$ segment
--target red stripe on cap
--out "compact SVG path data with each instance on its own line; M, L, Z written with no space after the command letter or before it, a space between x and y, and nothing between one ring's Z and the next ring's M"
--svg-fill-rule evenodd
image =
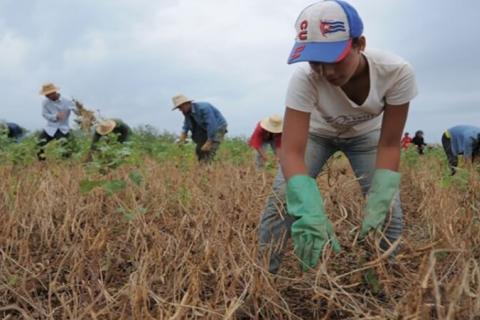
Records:
M346 46L342 52L338 57L335 62L339 62L344 59L349 52L351 48L352 43L352 39L349 39Z
M305 49L305 45L302 45L300 46L295 49L295 53L299 53L303 51Z
M301 52L305 49L305 45L300 45L302 46L297 47L291 55L290 58L290 60L294 60L298 59L301 55Z

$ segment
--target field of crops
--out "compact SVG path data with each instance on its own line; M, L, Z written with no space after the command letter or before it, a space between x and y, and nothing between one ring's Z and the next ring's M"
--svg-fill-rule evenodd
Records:
M257 231L259 218L276 172L275 164L270 164L263 173L255 170L252 152L242 139L227 139L220 149L216 162L208 166L197 165L192 145L177 146L168 134L159 135L148 128L139 129L127 145L100 143L101 152L88 164L84 159L89 146L88 137L79 136L65 147L56 142L47 145L47 161L37 162L35 152L35 140L30 137L18 144L0 141L0 316L4 319L480 319L480 169L462 170L451 178L441 149L430 149L421 157L413 149L403 154L401 194L406 226L396 261L390 261L377 251L373 235L361 244L356 240L364 203L357 183L345 159L339 156L331 160L318 181L330 217L343 250L338 255L326 249L319 267L303 274L290 244L280 272L274 275L268 273L263 263L257 260ZM63 158L66 148L73 148L71 158Z

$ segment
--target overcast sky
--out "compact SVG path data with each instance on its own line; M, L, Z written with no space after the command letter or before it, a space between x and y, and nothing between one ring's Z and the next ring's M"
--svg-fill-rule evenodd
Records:
M286 88L289 78L295 67L285 64L295 37L294 22L299 12L314 1L296 0L36 0L0 0L0 94L3 98L0 109L0 118L17 123L29 129L41 128L45 122L40 113L42 97L37 93L44 82L53 82L59 86L63 95L76 98L92 109L99 109L103 116L121 118L131 125L150 124L162 131L179 132L183 118L179 112L172 112L171 96L180 92L198 101L208 101L219 108L227 118L230 135L249 135L259 119L274 113L283 114ZM480 43L480 27L476 24L480 10L480 0L451 1L441 0L352 0L364 21L367 46L391 51L407 59L415 67L420 94L411 104L407 128L411 132L422 128L428 141L438 142L443 130L457 124L470 124L480 126Z

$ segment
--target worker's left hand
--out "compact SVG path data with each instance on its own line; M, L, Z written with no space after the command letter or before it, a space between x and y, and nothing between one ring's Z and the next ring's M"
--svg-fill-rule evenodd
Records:
M376 230L382 228L386 218L387 214L390 210L393 199L396 193L398 192L400 184L400 173L385 169L377 169L374 174L369 192L367 196L367 203L364 212L365 216L361 226L360 237L361 238L365 237L371 230Z
M210 151L213 145L212 141L211 140L207 140L203 145L201 148L201 151L206 152Z
M60 121L64 121L67 116L67 112L65 111L59 111L57 114L57 120Z

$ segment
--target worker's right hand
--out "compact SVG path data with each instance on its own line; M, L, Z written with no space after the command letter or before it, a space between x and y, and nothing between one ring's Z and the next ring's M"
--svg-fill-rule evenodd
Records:
M330 241L334 251L339 252L341 248L339 243L335 236L333 226L326 215L324 209L323 200L314 179L306 175L297 175L290 178L287 184L287 209L289 214L298 219L292 224L291 230L295 253L299 257L303 264L303 270L305 271L316 266L326 243Z
M183 145L185 142L186 144L187 134L188 133L182 132L180 135L179 139L175 142L179 145Z

